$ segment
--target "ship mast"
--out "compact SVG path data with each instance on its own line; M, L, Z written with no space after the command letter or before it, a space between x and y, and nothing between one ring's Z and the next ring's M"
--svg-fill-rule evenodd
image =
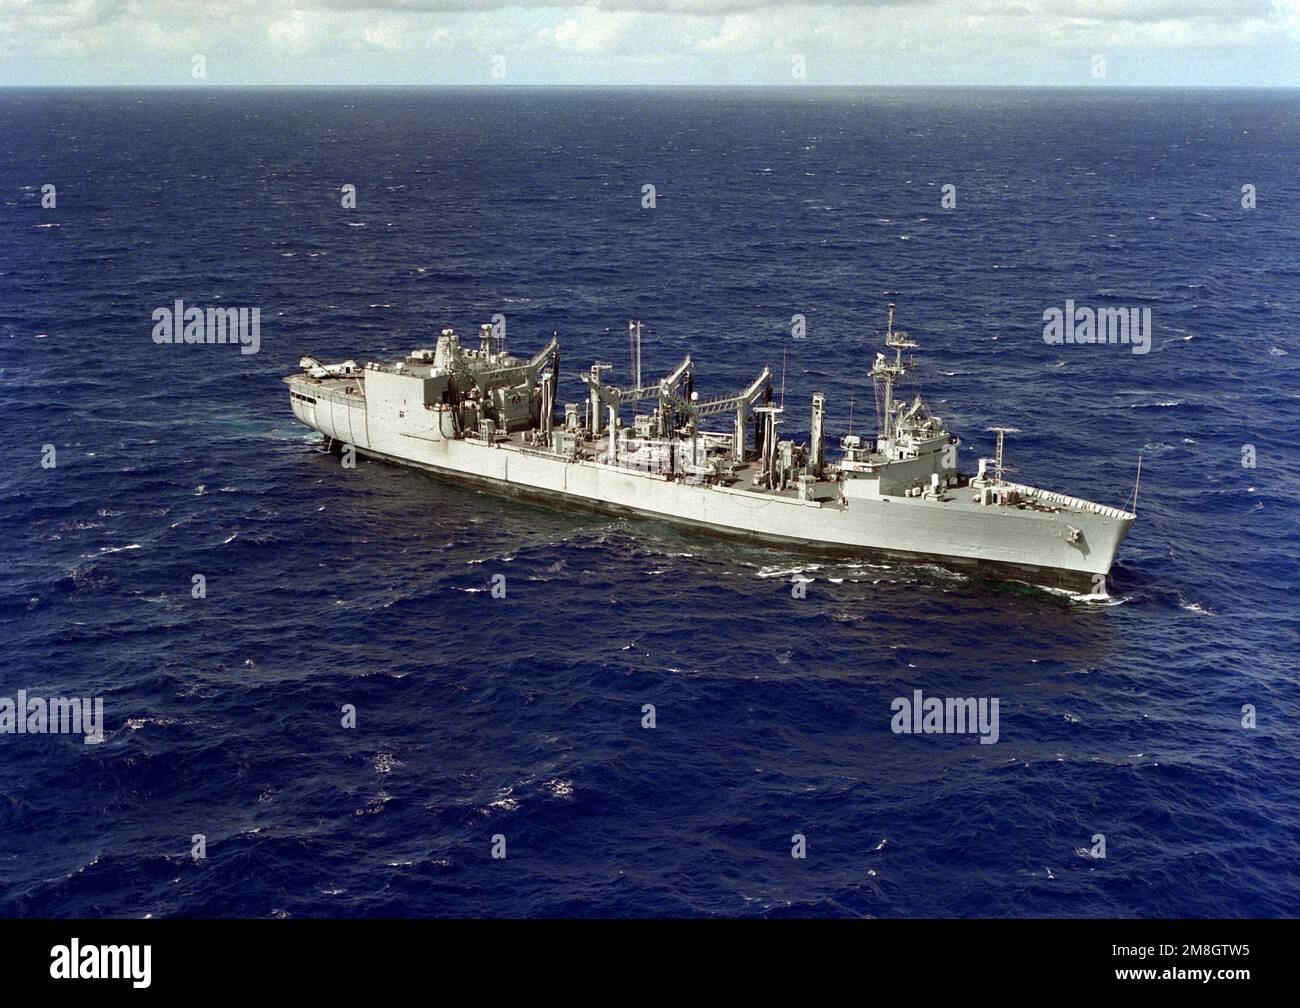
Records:
M1004 438L1007 433L1020 433L1018 428L997 426L988 428L990 432L996 432L995 473L995 486L1000 488L1003 484L1003 472L1009 470L1004 469Z
M642 322L629 320L628 324L630 348L632 389L639 391L642 387Z
M902 355L903 349L914 349L919 345L910 339L907 333L902 331L895 333L892 327L895 303L888 303L886 346L895 350L895 358L891 364L884 354L878 353L875 363L870 373L874 379L882 379L884 384L884 413L881 434L882 439L891 439L893 435L893 390L894 382L905 374L914 363L910 358L905 360Z

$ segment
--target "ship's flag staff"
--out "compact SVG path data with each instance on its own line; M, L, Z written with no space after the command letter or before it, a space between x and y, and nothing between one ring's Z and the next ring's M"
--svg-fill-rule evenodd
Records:
M1134 487L1131 496L1131 505L1128 509L1136 516L1136 510L1142 465L1142 455L1139 454L1137 462L1137 470Z

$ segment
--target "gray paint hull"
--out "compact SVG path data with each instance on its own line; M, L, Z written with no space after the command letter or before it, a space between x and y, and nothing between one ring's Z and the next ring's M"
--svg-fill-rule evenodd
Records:
M544 451L451 438L437 429L437 413L422 408L396 416L376 416L362 396L323 395L315 388L316 403L292 399L295 416L336 442L351 444L363 455L412 467L499 494L608 514L650 517L689 529L757 544L831 556L889 559L937 564L967 573L1086 593L1104 590L1104 579L1133 516L1111 508L1055 513L971 505L968 489L955 490L943 499L902 498L850 499L845 507L736 488L695 486L656 475L588 461L568 461Z
M1094 592L1093 574L1014 563L845 544L819 543L804 538L757 532L723 525L706 524L632 506L614 504L564 493L511 484L358 448L358 454L381 461L417 469L450 483L513 499L619 517L632 517L664 521L686 532L821 557L937 565L973 577L1004 581L1015 581L1082 594Z

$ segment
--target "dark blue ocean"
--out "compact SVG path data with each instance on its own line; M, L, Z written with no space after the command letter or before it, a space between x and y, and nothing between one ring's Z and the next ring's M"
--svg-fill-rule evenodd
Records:
M106 731L99 746L68 735L0 735L0 916L1290 916L1300 913L1300 617L1297 607L1300 392L1300 92L1067 90L196 90L0 91L0 417L3 423L0 695L103 697ZM919 383L964 443L965 468L992 449L990 424L1017 426L1008 451L1021 480L1122 506L1144 456L1137 522L1116 563L1108 602L979 582L926 567L823 561L697 538L668 527L509 503L380 463L347 470L292 418L282 378L303 355L387 359L504 314L511 350L530 351L556 330L565 354L560 402L580 399L577 371L599 357L627 375L627 319L644 319L647 374L694 355L701 394L742 386L766 363L784 372L790 436L803 436L810 393L827 392L833 437L871 426L870 368L890 300L919 346ZM174 303L260 307L261 350L154 344L152 312ZM1152 309L1152 349L1045 344L1043 311L1065 303ZM913 693L1000 698L1000 737L893 734L891 700ZM807 339L790 338L792 315L807 317Z

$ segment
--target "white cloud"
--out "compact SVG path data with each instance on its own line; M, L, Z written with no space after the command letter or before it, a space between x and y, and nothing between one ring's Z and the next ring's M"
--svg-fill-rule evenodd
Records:
M780 48L780 38L785 34L770 19L750 14L732 14L722 19L715 32L699 40L696 47L702 52L717 54L744 54Z
M554 26L540 29L536 35L542 42L564 52L588 55L608 53L625 40L637 19L637 15L626 12L605 12L589 7L573 18L569 18Z
M393 18L385 18L376 24L361 29L361 37L365 43L384 52L396 53L408 47L410 43L410 37L400 20Z
M285 17L270 23L266 29L266 34L275 49L294 56L303 55L315 50L324 38L323 26L318 15L300 10L293 10Z

